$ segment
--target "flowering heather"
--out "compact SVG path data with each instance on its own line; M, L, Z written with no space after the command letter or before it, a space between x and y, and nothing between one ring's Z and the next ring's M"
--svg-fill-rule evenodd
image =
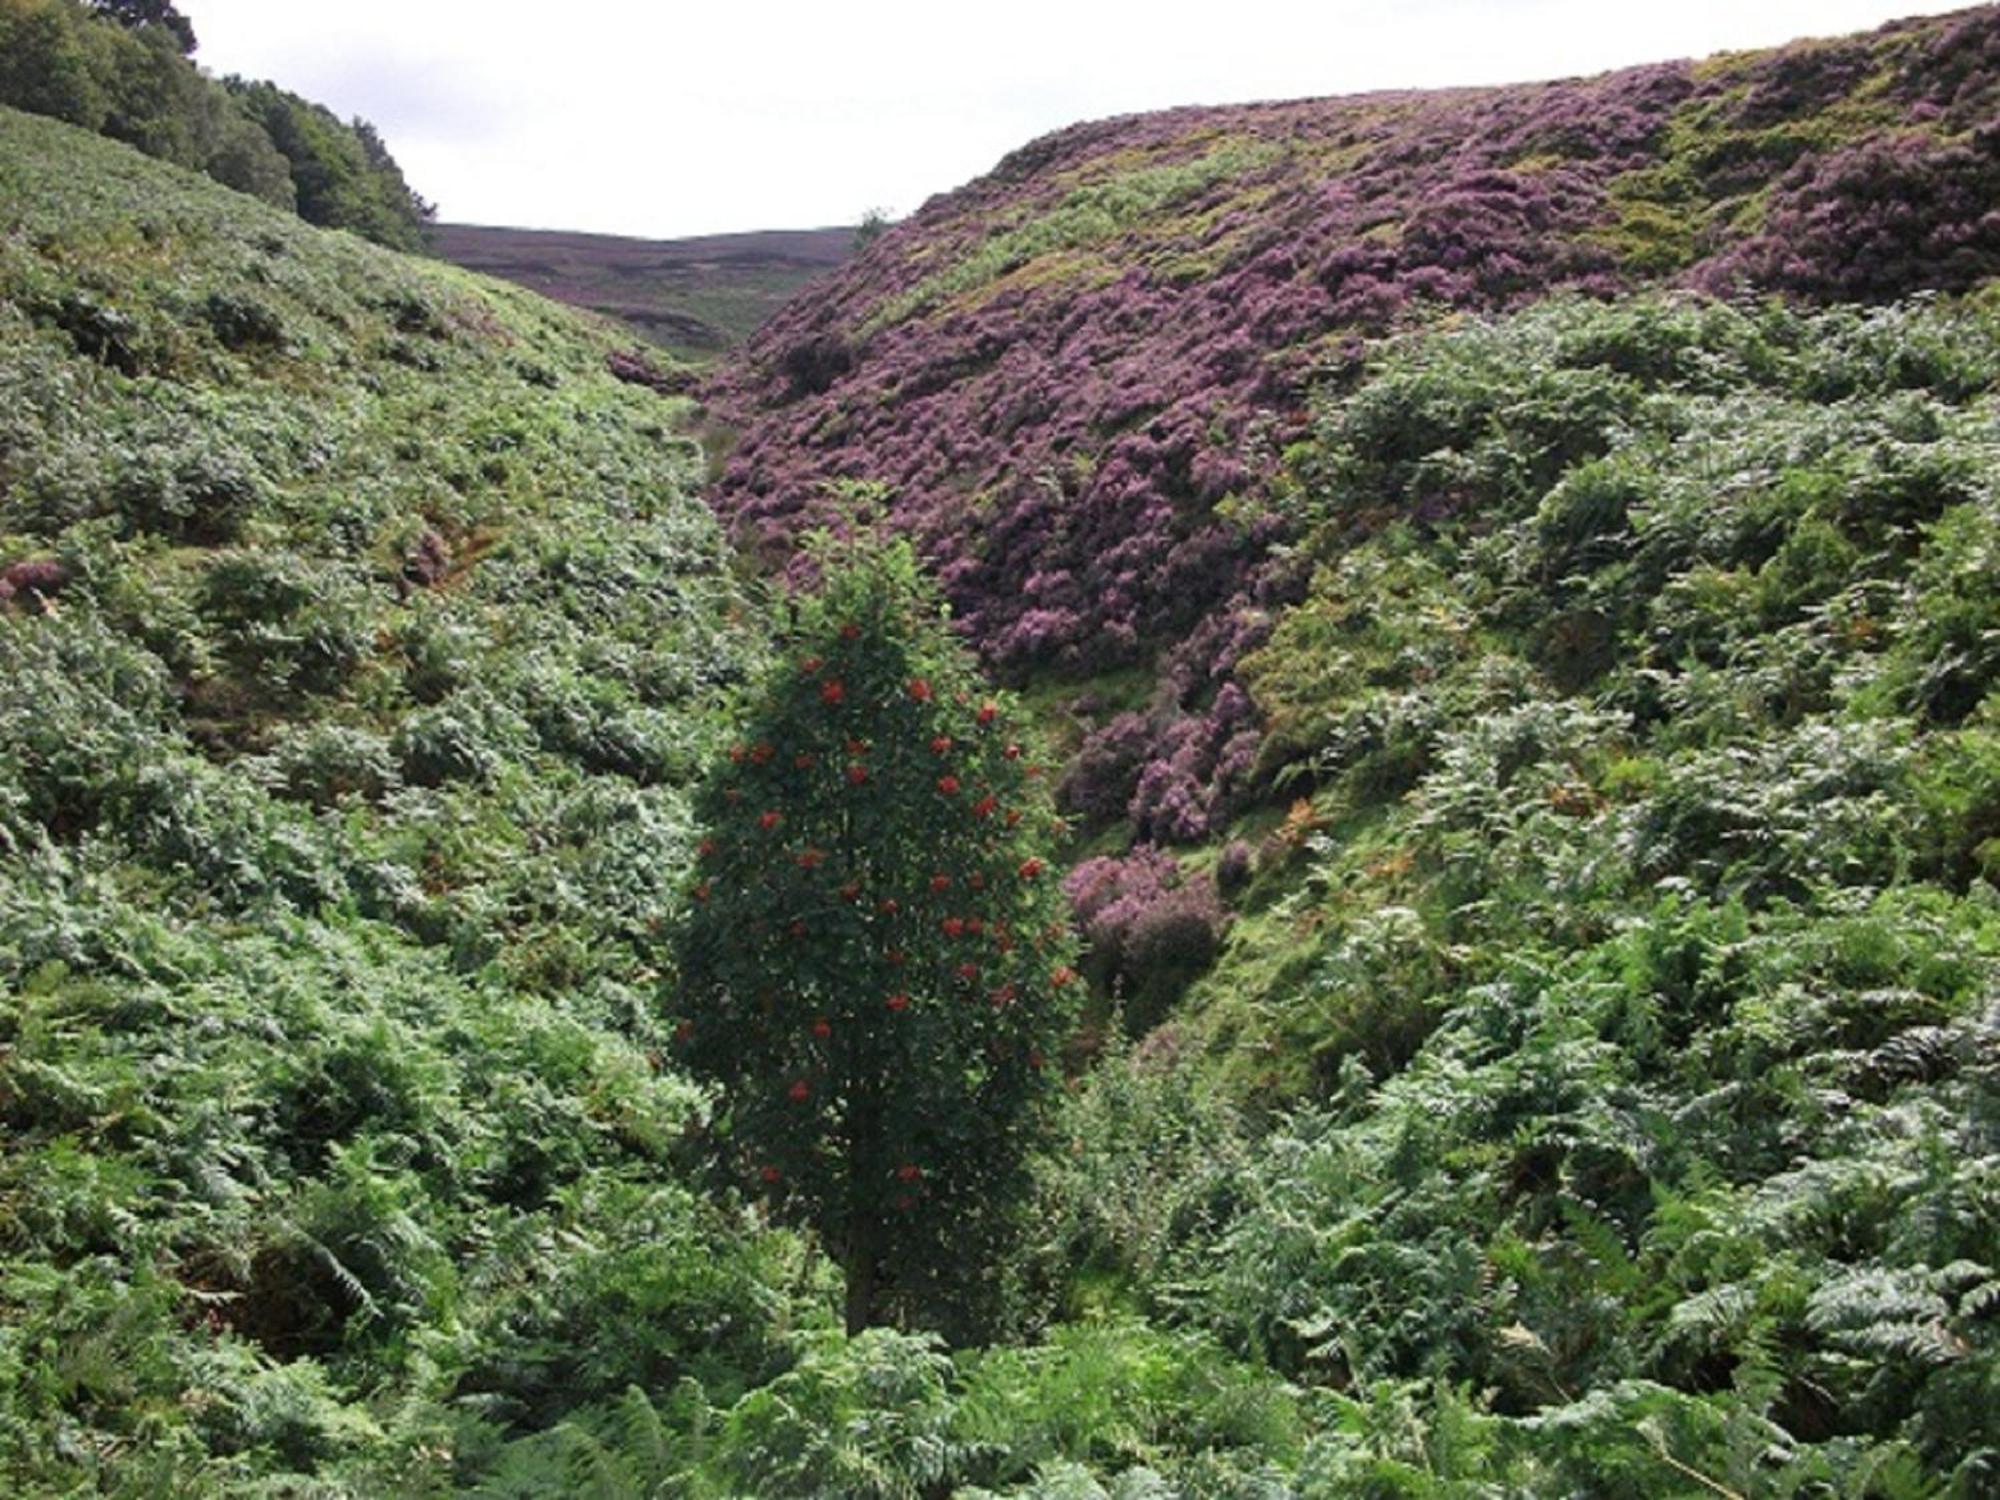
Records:
M1991 275L2000 248L2000 128L1989 124L1964 139L1942 140L1929 131L1915 130L1802 160L1779 183L1763 231L1703 268L1705 283L1723 292L1738 283L1772 288L1822 300L1884 300L1921 289L1964 292Z
M1188 875L1170 853L1142 844L1125 857L1105 856L1089 860L1072 870L1062 883L1076 921L1089 943L1088 965L1102 987L1121 993L1137 1013L1127 1018L1147 1025L1160 1017L1191 980L1214 959L1226 921L1213 880Z
M1255 715L1217 696L1297 584L1272 556L1285 527L1263 500L1301 426L1307 388L1375 336L1452 310L1497 311L1560 291L1605 296L1659 282L1832 300L1968 287L2000 268L1995 138L1983 128L2000 108L2000 10L1986 8L1849 38L1556 83L1170 111L1085 124L1037 140L883 235L864 256L773 319L706 391L714 416L740 432L715 498L741 536L781 562L802 530L838 519L844 481L886 486L892 521L920 545L989 667L1005 678L1151 667L1163 683L1143 726L1105 725L1064 795L1092 818L1123 809L1145 836L1176 841L1205 835L1255 757Z

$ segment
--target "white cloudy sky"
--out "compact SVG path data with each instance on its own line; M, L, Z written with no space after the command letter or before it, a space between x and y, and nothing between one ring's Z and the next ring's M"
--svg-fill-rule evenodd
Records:
M201 36L200 61L213 70L264 77L380 127L412 181L449 220L669 236L738 229L852 223L871 206L899 214L983 171L1015 145L1076 120L1182 104L1322 95L1370 89L1548 78L1870 27L1897 16L1957 9L1958 0L1167 0L702 0L178 0Z

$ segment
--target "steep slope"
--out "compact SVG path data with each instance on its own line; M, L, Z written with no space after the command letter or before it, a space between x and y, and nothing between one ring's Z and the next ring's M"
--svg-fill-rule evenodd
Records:
M657 1065L648 933L690 851L684 782L714 742L721 696L760 649L669 401L610 372L644 373L608 329L510 287L371 248L57 122L0 110L0 1128L0 1469L12 1493L208 1494L341 1461L363 1493L413 1494L480 1433L533 1427L631 1381L699 1373L721 1392L771 1366L795 1254L679 1184L674 1148L700 1101Z
M1078 732L1096 731L1087 755L1122 767L1135 829L1162 839L1200 838L1242 792L1256 754L1257 715L1233 684L1236 661L1265 637L1272 607L1296 596L1298 576L1272 553L1289 527L1266 503L1314 379L1334 377L1366 336L1460 311L1503 309L1565 289L1599 296L1658 281L1711 289L1768 288L1819 301L1971 287L2000 266L1998 137L1986 128L2000 102L2000 13L1988 8L1844 39L1551 84L1169 112L1080 126L1026 146L981 180L931 202L837 276L774 319L711 387L713 410L741 433L716 493L725 517L778 556L801 530L866 499L853 485L879 485L897 525L921 539L988 662L1010 678L1112 678L1085 697ZM1158 685L1142 720L1110 718Z
M850 228L759 232L656 241L606 235L447 224L432 229L435 252L454 264L516 282L554 300L595 311L629 325L653 341L687 358L709 357L746 339L810 280L844 263L852 255L856 232Z
M1340 1454L1328 1495L1987 1495L2000 1476L2000 600L2000 323L1992 299L1803 313L1651 296L1604 305L1568 300L1385 343L1355 385L1318 403L1289 500L1312 581L1241 672L1270 715L1270 753L1313 768L1283 819L1265 814L1215 866L1239 913L1215 968L1138 1048L1089 1080L1048 1194L1052 1276L1251 1351L1287 1377L1346 1393L1375 1462ZM1136 978L1172 959L1139 910L1108 924Z
M2000 1133L2000 755L1995 152L2000 12L1987 9L1858 38L1529 88L1172 113L1064 131L929 207L767 328L709 393L742 434L718 490L726 517L782 560L800 527L880 510L924 541L995 669L1030 684L1078 737L1065 789L1087 827L1192 846L1104 853L1068 878L1108 1041L1069 1101L1066 1151L1045 1161L1040 1238L1011 1276L1053 1306L1197 1336L1310 1393L1303 1431L1262 1430L1265 1494L1981 1497L2000 1477ZM1151 1492L1140 1460L1078 1445L1015 1494ZM1214 1479L1160 1458L1167 1494L1258 1493L1227 1446Z
M600 327L516 290L335 236L66 126L0 111L0 950L0 1483L19 1496L728 1494L884 1496L1019 1483L1075 1462L1250 1477L1298 1459L1306 1421L1300 1393L1202 1336L1117 1319L1028 1348L951 1356L917 1334L837 1335L838 1281L806 1241L770 1231L732 1194L697 1191L705 1101L668 1070L654 928L691 862L686 772L720 747L719 696L760 658L759 617L733 584L671 403L610 373L660 380Z
M721 697L759 658L758 615L733 582L666 372L530 294L369 249L52 123L0 113L0 1112L0 1475L14 1493L1278 1497L1986 1497L2000 1461L2000 1016L2000 658L1994 293L1807 310L1613 291L1628 280L1754 276L1827 302L1982 278L1988 12L1850 42L1550 89L1189 115L1071 132L956 200L1070 192L1038 167L1115 171L1094 145L1219 119L1377 117L1413 181L1451 166L1394 131L1556 107L1664 91L1648 160L1687 168L1613 193L1586 154L1563 165L1644 241L1607 274L1565 208L1516 279L1451 281L1437 215L1341 245L1463 307L1383 342L1364 306L1314 340L1244 345L1250 376L1162 393L1159 412L1243 422L1235 504L1147 478L1132 515L1167 499L1180 546L1230 528L1215 564L1087 607L1133 623L1128 644L1004 654L1010 672L1098 673L1083 721L1147 694L1153 653L1192 624L1161 699L1076 760L1077 804L1173 834L1218 830L1236 785L1281 793L1229 825L1241 844L1093 859L1071 874L1104 1007L1146 1037L1078 1064L1030 1229L994 1276L1009 1341L951 1352L917 1333L837 1334L825 1260L689 1179L704 1110L671 1071L652 927L688 868L690 770L720 748ZM843 505L879 503L842 420L931 454L1083 453L1047 496L972 502L955 587L1035 545L1110 578L1154 539L1008 530L1017 501L1053 528L1173 434L1062 415L1071 391L977 373L863 402L877 355L979 325L1048 360L1075 342L1135 361L1245 308L1134 263L1082 300L1006 272L983 323L980 257L920 262L922 227L836 284L923 287L866 341L803 321L765 355L776 419L826 422L797 457L751 430L775 481L847 476ZM1057 220L1036 276L1116 251L1259 168L1213 142L1171 147ZM1821 100L1769 125L1745 79ZM1768 189L1759 155L1805 151L1818 163ZM1180 325L1111 317L1136 288ZM1028 616L974 590L975 624ZM1257 612L1198 614L1239 590Z

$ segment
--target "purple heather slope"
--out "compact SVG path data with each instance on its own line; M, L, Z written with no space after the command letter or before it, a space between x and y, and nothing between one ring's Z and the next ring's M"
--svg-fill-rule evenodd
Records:
M1140 764L1130 811L1139 832L1170 840L1202 837L1226 810L1257 742L1257 713L1230 677L1293 586L1270 552L1283 524L1256 505L1300 429L1309 387L1375 336L1459 310L1498 311L1558 292L1602 296L1668 283L1720 294L1769 291L1822 302L1968 289L2000 270L2000 7L1986 7L1855 36L1554 83L1170 111L1079 125L1025 145L985 177L938 198L780 312L724 366L706 393L714 416L739 434L714 499L743 537L781 557L799 532L842 512L835 480L885 485L893 524L918 539L991 669L1011 679L1153 667L1162 687L1150 710L1102 724L1083 754Z

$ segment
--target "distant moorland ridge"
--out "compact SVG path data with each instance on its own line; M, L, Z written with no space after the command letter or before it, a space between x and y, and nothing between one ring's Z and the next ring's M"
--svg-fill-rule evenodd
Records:
M700 358L742 341L811 279L844 263L853 254L855 230L841 227L724 234L661 241L597 234L444 224L433 231L436 252L458 265L516 282L553 299L611 316L677 353Z

